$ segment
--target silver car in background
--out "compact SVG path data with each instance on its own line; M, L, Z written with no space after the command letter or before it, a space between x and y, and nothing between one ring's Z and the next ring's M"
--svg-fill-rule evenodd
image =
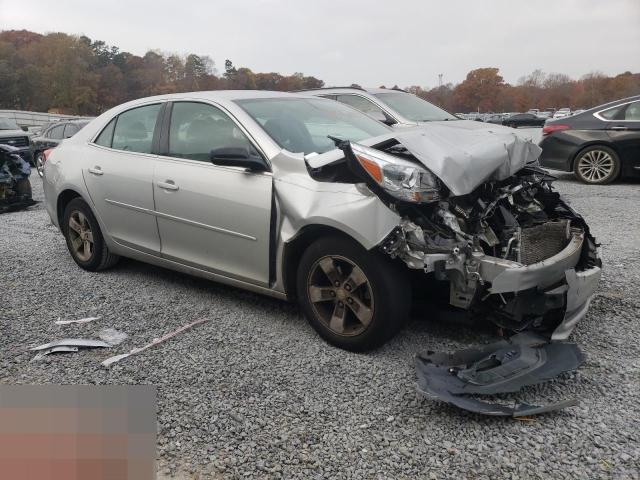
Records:
M321 336L338 347L359 351L379 346L399 330L408 316L413 296L428 297L443 285L447 288L446 301L478 318L486 318L511 331L534 330L551 338L566 338L587 309L600 275L600 261L587 225L551 188L552 178L535 165L541 149L508 131L469 130L462 121L442 122L395 131L345 104L308 95L247 91L218 91L167 95L136 100L107 111L53 151L45 165L44 187L48 214L64 235L71 255L80 267L94 272L108 267L124 256L284 299L297 299L306 317Z

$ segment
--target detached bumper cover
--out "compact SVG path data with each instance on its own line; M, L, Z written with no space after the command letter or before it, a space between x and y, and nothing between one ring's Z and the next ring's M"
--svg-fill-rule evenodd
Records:
M480 400L477 396L518 392L522 387L538 384L552 379L563 373L577 369L584 362L584 356L575 343L563 342L548 342L543 338L530 333L516 335L512 338L481 347L462 350L452 353L438 353L430 352L416 356L417 390L428 398L442 401L476 413L495 416L520 416L537 414L556 410L577 404L577 400L569 399L546 405L534 405L523 403L511 405Z

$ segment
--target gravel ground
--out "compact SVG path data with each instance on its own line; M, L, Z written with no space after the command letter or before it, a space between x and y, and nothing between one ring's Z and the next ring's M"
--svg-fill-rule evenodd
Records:
M564 394L581 396L581 406L523 421L479 416L421 398L415 393L412 357L417 351L454 349L494 340L489 331L417 318L386 346L370 354L353 354L330 347L317 337L293 305L136 262L124 261L113 269L96 275L77 269L41 204L26 211L0 215L0 383L154 384L158 386L158 451L161 478L453 478L460 479L545 478L615 479L640 478L640 356L638 315L640 302L640 183L630 181L602 187L579 185L570 174L561 174L557 186L585 216L601 243L605 266L603 282L590 311L573 336L589 357L582 369L536 392L553 395L562 389ZM34 356L24 348L65 336L93 336L105 326L128 332L129 339L109 351L97 350L51 356L40 362L28 362ZM211 319L161 345L106 369L98 362L111 355L123 352L198 318ZM102 320L82 325L54 326L56 318L70 319L100 315ZM42 200L41 180L33 175L35 198Z

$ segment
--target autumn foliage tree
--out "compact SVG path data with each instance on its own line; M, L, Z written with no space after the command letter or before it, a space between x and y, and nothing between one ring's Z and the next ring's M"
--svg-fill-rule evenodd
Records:
M0 108L92 115L98 114L115 105L133 99L151 95L202 90L229 89L256 89L291 90L323 87L324 81L299 73L284 75L276 73L256 73L245 67L236 68L229 59L225 64L225 72L219 76L210 57L191 53L186 55L168 54L155 50L148 51L143 57L120 51L118 47L108 45L103 41L57 33L42 35L24 31L0 31Z
M183 55L152 50L139 57L102 41L58 33L44 35L22 30L0 32L0 108L94 115L125 101L151 95L202 90L231 89L254 89L291 91L324 87L323 80L297 72L289 75L272 72L253 72L249 67L235 66L229 58L225 62L223 72L219 74L211 57L191 53ZM415 85L407 88L410 92L454 112L471 112L525 111L531 108L548 109L564 107L587 108L620 98L640 94L640 73L625 72L612 78L598 72L591 72L576 80L561 73L546 73L538 69L520 78L515 85L507 84L496 67L471 70L462 82L456 85L449 83L431 89Z

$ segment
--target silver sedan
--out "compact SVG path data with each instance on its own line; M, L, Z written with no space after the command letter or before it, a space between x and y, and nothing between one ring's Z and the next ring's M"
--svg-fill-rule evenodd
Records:
M107 111L51 153L45 165L44 184L48 214L64 235L72 257L81 268L95 272L113 266L121 255L284 299L297 299L306 317L322 338L339 347L358 351L380 346L402 327L414 297L431 297L445 285L447 302L473 316L488 318L507 330L534 330L554 338L566 338L587 308L600 274L600 261L587 225L552 189L550 177L535 165L541 149L509 132L469 129L464 122L446 122L395 131L347 105L317 97L274 92L222 91L167 95L136 100Z

